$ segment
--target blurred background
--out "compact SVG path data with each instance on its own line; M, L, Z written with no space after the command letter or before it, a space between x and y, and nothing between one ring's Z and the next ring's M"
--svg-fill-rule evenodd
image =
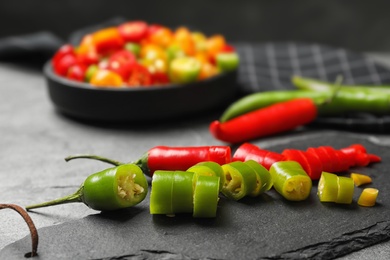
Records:
M390 52L390 36L388 29L390 22L390 1L382 0L367 1L361 0L350 1L292 0L288 1L276 0L198 0L194 1L172 0L159 1L145 0L140 1L120 0L64 0L60 1L46 0L16 0L8 1L2 0L0 4L0 37L11 36L32 33L39 31L50 31L65 40L73 31L109 20L116 17L122 17L129 20L141 19L151 23L159 23L174 28L180 25L186 25L192 28L197 28L207 34L222 33L230 42L248 42L293 41L311 43L320 43L336 47L343 47L354 51L365 52Z

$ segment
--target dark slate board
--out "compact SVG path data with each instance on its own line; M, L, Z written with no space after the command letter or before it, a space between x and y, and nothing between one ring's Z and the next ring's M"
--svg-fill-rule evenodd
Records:
M304 138L292 137L290 142L266 148L278 152L286 148L304 149L310 146L331 145L336 148L342 148L354 143L360 143L366 146L369 152L380 155L384 160L369 167L352 169L353 171L368 174L373 178L373 183L367 186L377 187L380 191L376 206L369 208L359 207L356 202L363 188L356 188L353 204L349 205L323 204L318 201L316 183L308 200L301 202L290 202L283 199L273 189L257 198L247 198L237 202L221 197L216 219L194 219L188 215L179 215L172 217L150 215L148 210L149 198L136 207L115 213L91 215L79 220L39 229L40 241L38 251L41 259L56 259L60 258L75 259L213 259L292 259L300 258L321 259L331 259L389 239L390 235L390 202L386 199L390 197L390 162L385 159L390 157L390 147L381 146L357 136L330 133L309 135ZM2 249L0 259L23 259L26 249L30 247L30 237L28 236ZM59 215L62 206L58 206Z

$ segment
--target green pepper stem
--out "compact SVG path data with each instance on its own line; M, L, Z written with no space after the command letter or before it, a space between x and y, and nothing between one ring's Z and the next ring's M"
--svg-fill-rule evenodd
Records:
M56 205L65 204L69 203L82 202L82 199L83 187L80 187L76 192L72 194L61 198L46 202L43 203L26 206L26 210L28 210L38 208L51 206Z
M125 164L126 163L121 162L108 158L96 155L82 154L80 155L72 155L65 158L65 162L66 160L67 162L74 159L78 159L82 158L87 159L92 159L97 160L108 163L113 165L118 166Z

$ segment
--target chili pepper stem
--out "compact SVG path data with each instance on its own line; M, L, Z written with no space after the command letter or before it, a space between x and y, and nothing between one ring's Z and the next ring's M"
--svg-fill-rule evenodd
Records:
M82 198L83 186L82 186L74 193L70 195L50 201L38 204L37 204L26 206L26 210L28 210L45 207L63 204L79 202L82 202Z
M125 164L125 163L119 161L104 157L96 155L85 154L81 154L79 155L72 155L65 158L65 162L66 160L67 162L74 159L81 159L79 158L88 159L92 159L97 160L108 163L113 165L118 166Z

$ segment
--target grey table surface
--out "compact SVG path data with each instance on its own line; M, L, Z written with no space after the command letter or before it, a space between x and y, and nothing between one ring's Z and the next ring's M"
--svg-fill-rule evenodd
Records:
M122 161L129 161L138 158L143 152L156 145L182 146L211 145L222 144L208 133L208 123L218 114L209 114L197 117L190 120L182 120L167 124L150 124L145 126L129 125L125 126L86 124L59 114L53 107L47 94L45 81L41 71L28 68L9 63L0 63L0 202L25 205L58 197L73 192L84 179L87 173L95 172L102 169L102 163L94 161L65 162L63 158L71 154L84 153L94 153L112 157ZM48 208L44 211L31 215L38 229L79 219L97 213L81 204L75 204ZM6 246L28 235L28 230L21 218L16 217L16 213L10 210L1 210L0 215L0 250ZM341 259L386 259L390 254L390 242L385 242L359 251L343 257ZM359 133L355 135L364 135L381 143L390 144L390 135L380 135ZM265 138L258 143L265 147L289 138L288 136ZM380 62L390 66L390 55L385 54L371 53L370 57ZM332 130L325 130L314 129L294 134L294 138L321 131L336 132Z

